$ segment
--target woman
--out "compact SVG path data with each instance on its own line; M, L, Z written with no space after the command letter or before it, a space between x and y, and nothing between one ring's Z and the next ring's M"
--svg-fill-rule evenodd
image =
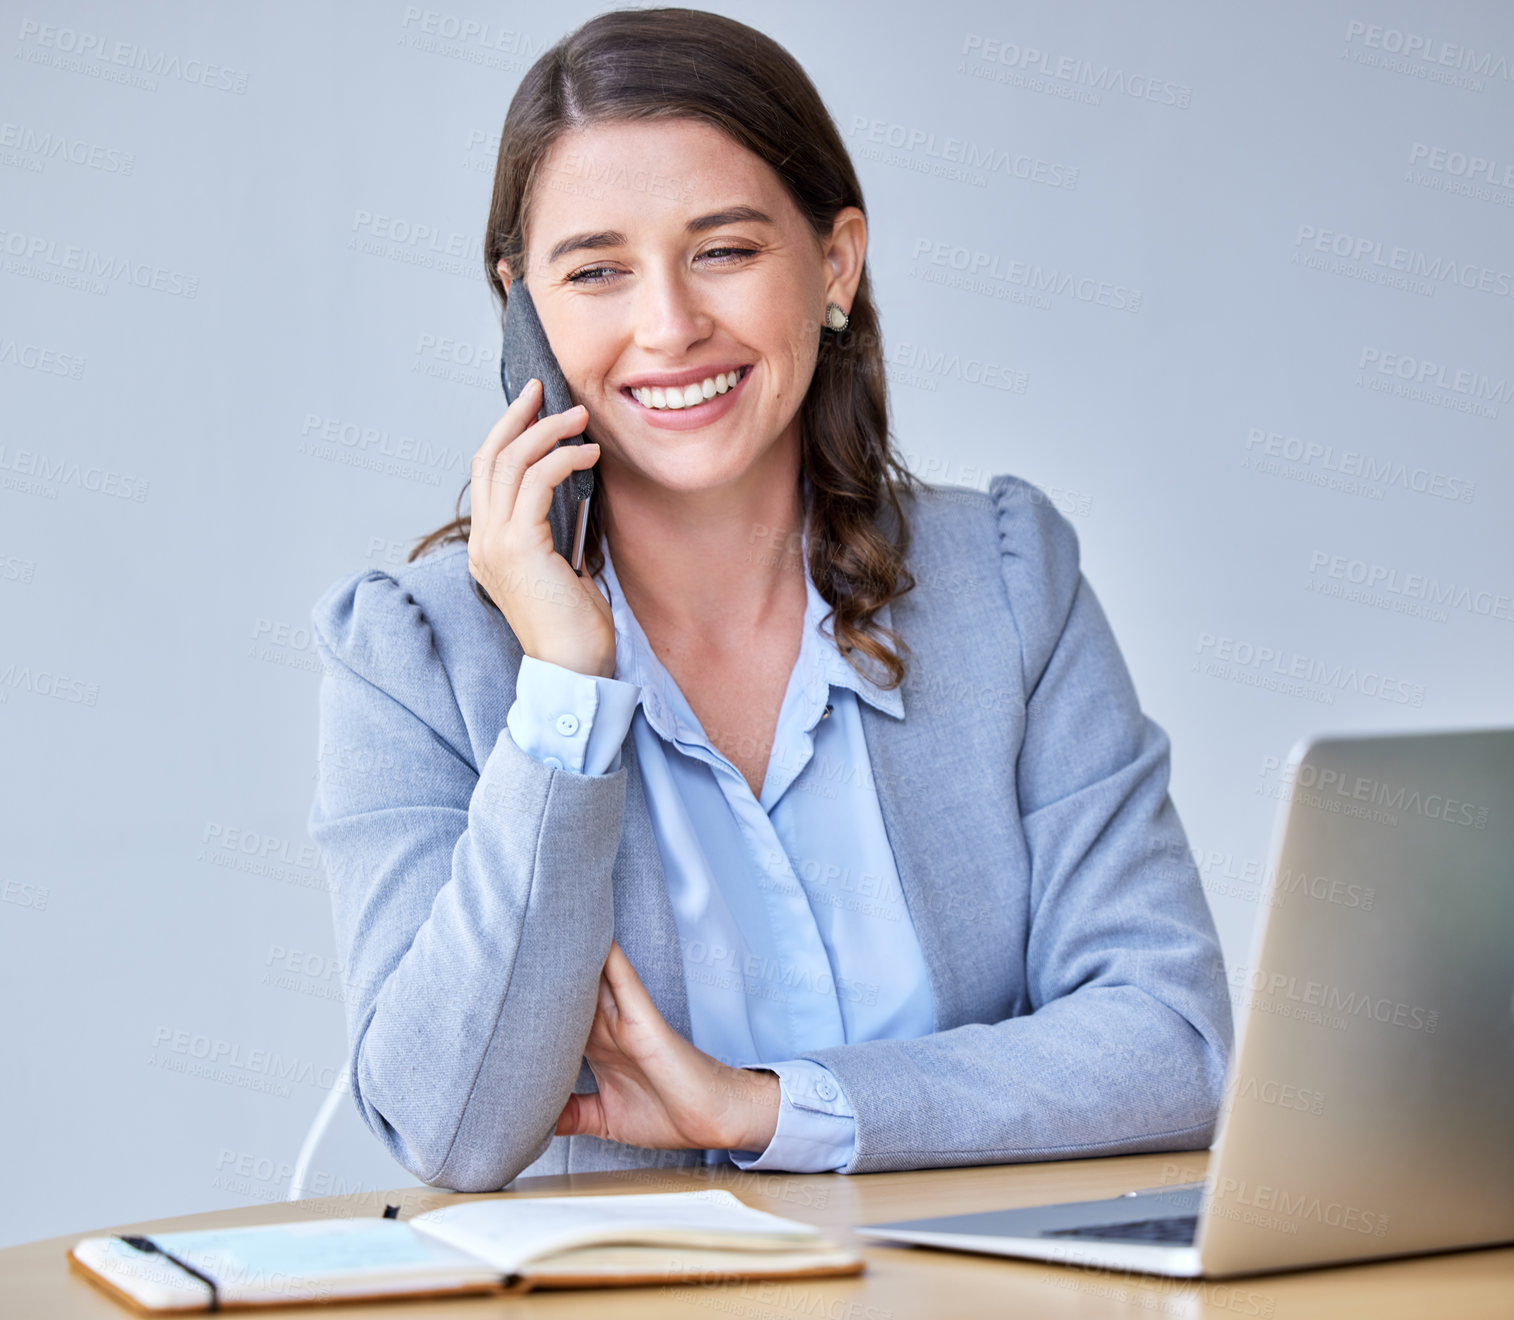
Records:
M578 405L536 421L541 387L530 384L490 432L472 464L471 513L426 538L400 573L360 572L333 586L313 610L323 660L322 744L382 751L383 773L321 782L309 823L333 877L337 941L348 970L353 1093L369 1126L419 1179L464 1191L499 1189L520 1175L729 1158L742 1168L853 1172L1202 1147L1210 1142L1232 1034L1216 936L1170 799L1166 735L1144 717L1065 520L1025 482L998 476L986 492L925 487L906 474L890 446L880 340L865 265L867 221L854 171L819 95L786 51L747 26L707 12L662 9L602 14L547 51L523 79L504 124L486 245L496 294L524 279ZM554 550L548 517L571 470L597 470L583 578ZM558 445L586 429L598 444Z

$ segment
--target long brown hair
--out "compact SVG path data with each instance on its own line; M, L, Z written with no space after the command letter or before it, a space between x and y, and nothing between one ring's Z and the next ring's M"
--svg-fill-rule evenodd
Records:
M531 188L539 166L560 134L605 122L685 118L709 123L772 167L818 239L828 238L837 212L850 205L865 211L861 187L834 121L807 75L784 47L751 27L719 14L681 7L601 13L556 43L528 70L510 103L502 132L484 248L486 274L502 312L508 297L495 265L502 257L514 273L527 270L523 238ZM865 264L845 332L821 332L816 369L801 408L801 468L810 488L807 571L834 614L833 633L841 652L863 676L856 651L882 666L889 689L903 682L908 644L872 616L916 584L904 564L911 533L899 496L922 485L899 458L891 440L881 333ZM462 514L465 484L454 521L429 534L411 551L410 560L469 535L470 517ZM584 569L592 576L602 570L600 500L590 502ZM475 580L475 592L495 608Z

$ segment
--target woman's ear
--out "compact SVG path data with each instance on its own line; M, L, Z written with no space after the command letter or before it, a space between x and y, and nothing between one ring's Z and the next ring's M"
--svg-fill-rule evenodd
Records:
M496 264L496 270L505 288L507 295L512 279L512 275L508 264L504 258L500 258Z
M835 301L845 310L850 308L863 272L867 243L867 224L865 214L856 206L842 208L834 219L830 239L823 247L829 275L826 293L828 301Z

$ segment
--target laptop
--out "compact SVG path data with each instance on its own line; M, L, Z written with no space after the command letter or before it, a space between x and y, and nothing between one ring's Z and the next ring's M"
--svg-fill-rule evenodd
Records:
M1184 1277L1216 1278L1514 1242L1514 729L1331 738L1306 741L1261 786L1281 799L1250 962L1228 972L1239 1035L1205 1181L1133 1190L1114 1198L863 1225L854 1230L866 1239Z

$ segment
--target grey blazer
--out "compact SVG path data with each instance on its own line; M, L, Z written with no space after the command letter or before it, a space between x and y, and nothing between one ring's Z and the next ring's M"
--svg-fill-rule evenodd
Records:
M1231 1016L1218 942L1179 820L1168 796L1168 739L1143 713L1113 636L1080 567L1075 532L1034 486L1000 475L986 492L939 486L907 501L915 588L892 603L892 623L910 647L902 721L860 707L883 818L930 975L935 1030L919 1039L851 1042L810 1053L840 1079L856 1113L856 1145L848 1173L1206 1147L1211 1142L1231 1043ZM476 598L461 543L392 572L361 570L330 587L311 611L322 665L319 781L308 823L330 878L337 945L345 969L352 1091L364 1120L397 1160L423 1182L464 1191L498 1190L520 1175L700 1161L699 1151L662 1152L551 1132L569 1092L595 1089L582 1053L611 936L619 941L669 1024L688 1037L690 1019L680 944L630 735L616 773L593 777L550 768L516 747L505 726L522 652L505 619Z

